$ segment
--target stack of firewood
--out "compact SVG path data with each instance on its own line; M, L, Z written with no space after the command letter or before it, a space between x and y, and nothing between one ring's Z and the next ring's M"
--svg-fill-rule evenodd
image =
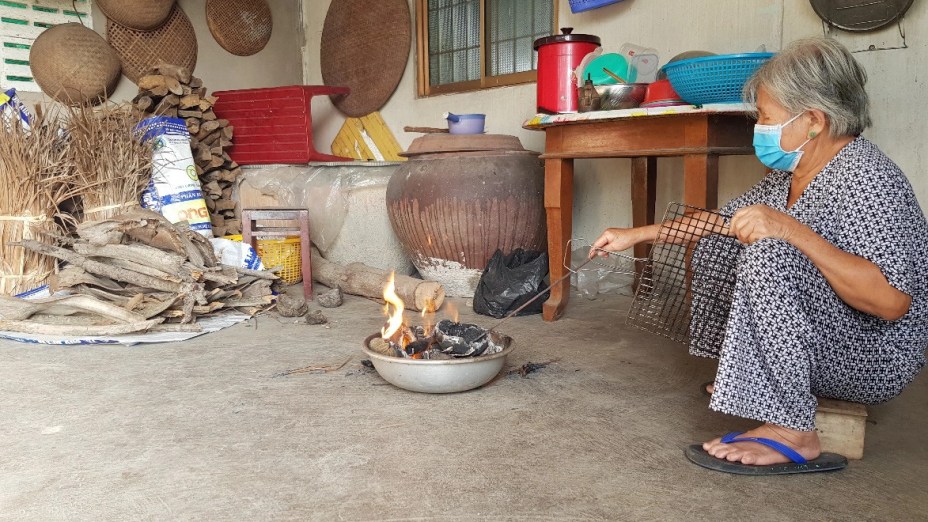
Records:
M197 318L232 308L253 315L273 305L278 277L269 271L254 271L221 264L216 258L211 243L201 235L182 225L173 225L159 214L144 209L136 209L107 220L81 223L77 227L78 237L59 247L26 239L17 244L29 250L68 262L49 282L52 291L69 290L70 297L35 300L0 299L0 330L57 335L113 335L144 331L198 331Z
M213 110L216 98L208 95L201 79L195 77L185 68L172 65L162 64L152 70L150 74L141 78L138 83L139 93L133 100L134 105L141 111L147 114L174 117L183 119L191 136L191 146L195 165L200 179L213 227L214 235L219 236L241 233L240 209L232 198L233 188L242 173L240 166L230 158L227 152L232 145L233 129L228 120L218 119Z

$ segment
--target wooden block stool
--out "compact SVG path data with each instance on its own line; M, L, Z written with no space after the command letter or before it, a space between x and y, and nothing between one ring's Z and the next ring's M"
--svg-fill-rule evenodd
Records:
M309 231L309 219L308 210L300 209L261 208L263 209L242 209L242 230L243 242L251 245L257 252L257 240L272 238L279 239L296 236L300 238L301 268L301 274L305 299L308 301L313 299L313 293L311 263L311 245Z
M819 398L816 416L816 430L819 435L822 451L837 453L843 455L849 459L862 459L863 455L867 410L863 404Z

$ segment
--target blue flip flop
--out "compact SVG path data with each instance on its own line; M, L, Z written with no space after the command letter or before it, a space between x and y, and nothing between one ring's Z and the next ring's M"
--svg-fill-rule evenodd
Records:
M777 475L841 470L847 466L847 459L843 456L832 453L823 453L813 460L807 460L789 446L771 439L755 437L739 437L743 432L733 432L727 434L721 439L721 443L754 442L772 448L790 459L791 463L785 463L761 466L732 462L709 455L700 445L692 445L685 449L684 453L690 461L704 468L735 474L750 475Z

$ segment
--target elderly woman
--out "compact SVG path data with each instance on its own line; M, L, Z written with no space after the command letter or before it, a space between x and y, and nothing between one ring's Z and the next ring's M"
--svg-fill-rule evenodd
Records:
M908 180L896 164L860 134L871 124L865 72L845 47L831 39L817 38L795 41L760 68L745 86L745 99L757 107L754 141L756 156L771 170L756 186L721 209L729 232L741 245L731 264L736 278L727 320L718 346L690 344L691 354L720 358L709 408L764 423L743 434L730 434L687 449L687 456L697 464L727 472L761 474L837 469L846 464L845 459L822 453L814 422L818 396L869 404L884 402L898 395L923 367L928 339L928 226ZM632 229L607 228L590 250L622 251L637 243L656 239L660 224ZM702 320L694 302L692 322ZM699 272L699 247L692 268ZM716 236L703 241L733 239Z

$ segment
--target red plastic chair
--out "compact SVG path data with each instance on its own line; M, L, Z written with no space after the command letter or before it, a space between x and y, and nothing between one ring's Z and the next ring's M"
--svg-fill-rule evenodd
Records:
M213 93L218 99L214 106L214 111L218 118L228 120L233 127L233 144L229 152L231 158L241 165L270 164L303 164L313 161L352 161L352 159L319 152L314 147L313 139L311 105L313 97L323 95L350 95L350 89L346 87L312 86L288 86L282 87L220 91Z

